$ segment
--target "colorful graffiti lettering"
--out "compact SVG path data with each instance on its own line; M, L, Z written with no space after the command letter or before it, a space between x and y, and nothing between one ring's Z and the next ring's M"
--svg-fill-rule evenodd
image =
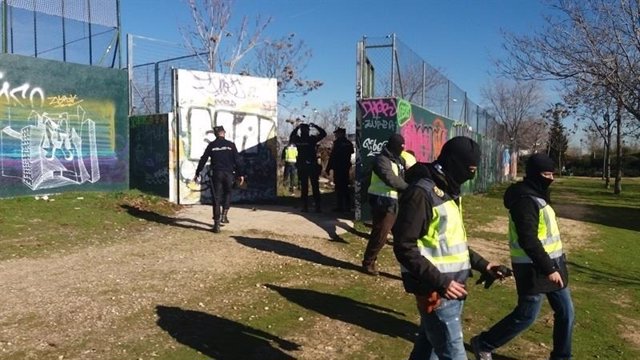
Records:
M373 100L363 100L359 102L360 105L363 111L363 118L367 118L392 117L396 115L396 107L395 102L391 99L377 99Z
M407 101L400 99L398 100L397 109L397 121L399 126L403 126L407 121L409 121L412 115L412 110L411 104Z
M439 156L441 150L443 145L448 139L448 131L444 122L440 118L436 118L433 122L432 127L433 146L434 152L434 158Z

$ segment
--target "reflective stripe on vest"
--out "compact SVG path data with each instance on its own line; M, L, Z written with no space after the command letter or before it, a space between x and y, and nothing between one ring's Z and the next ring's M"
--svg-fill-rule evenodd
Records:
M463 222L461 200L459 206L452 198L445 194L443 199L434 192L435 184L430 180L422 178L416 185L426 190L431 199L433 206L432 210L433 214L427 229L426 234L417 240L417 244L420 254L436 266L441 273L450 275L454 280L462 282L467 278L471 267L466 235Z
M551 259L559 258L563 253L562 243L555 213L551 206L547 204L545 200L537 197L532 197L538 206L539 210L539 217L537 237L542 244L545 251ZM532 263L532 261L518 243L518 237L515 225L509 215L509 236L511 257L512 263Z
M285 150L285 162L291 163L295 163L298 155L298 152L297 147L292 146L288 146Z
M406 151L402 151L401 156L405 161L406 170L412 166L417 162L416 158L410 153Z
M385 183L372 171L370 185L368 191L369 194L398 199L398 193L392 188ZM399 167L395 162L391 161L391 165L392 171L397 177L399 173Z

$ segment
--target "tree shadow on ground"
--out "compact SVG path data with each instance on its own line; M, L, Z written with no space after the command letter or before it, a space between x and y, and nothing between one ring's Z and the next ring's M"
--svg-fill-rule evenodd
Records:
M367 330L391 337L404 339L410 342L414 341L418 326L412 322L396 317L406 315L391 309L357 301L347 297L319 292L314 290L282 287L266 283L266 287L277 292L286 299L303 307L333 319L352 324Z
M121 204L120 207L126 211L129 215L152 222L184 228L210 232L212 227L212 223L207 223L188 218L179 218L167 216L151 211L141 209L125 204Z
M624 229L635 231L640 231L640 208L604 206L600 205L580 204L563 203L561 204L553 204L553 207L559 217L567 218L573 220L589 222L602 225Z
M224 318L198 311L181 309L176 307L157 305L156 312L158 317L157 325L164 330L178 342L194 349L208 357L219 360L253 359L268 360L296 359L283 351L291 351L300 349L299 345L258 329L253 328Z
M347 270L362 271L361 267L345 261L336 259L325 255L315 250L303 247L283 241L279 240L264 238L254 238L243 236L235 236L230 236L241 244L255 249L267 252L274 252L279 255L291 257L326 266L338 268ZM402 279L398 276L384 272L380 272L380 275L395 280Z
M615 286L615 285L635 288L640 286L640 278L638 277L623 276L619 274L603 271L572 262L568 262L573 272L587 276L595 283L604 284L611 286Z

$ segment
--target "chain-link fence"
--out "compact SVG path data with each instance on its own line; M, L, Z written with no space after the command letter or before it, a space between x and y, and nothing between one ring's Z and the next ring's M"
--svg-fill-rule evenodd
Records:
M0 0L2 29L2 52L7 53L61 61L115 68L121 68L120 46L119 0Z
M208 71L206 65L191 51L182 45L145 37L128 35L127 42L128 65L130 86L130 115L140 115L166 113L173 111L172 102L173 96L171 92L172 70L178 68L195 70Z
M363 62L360 70L361 76L358 92L358 98L398 97L465 125L481 135L493 137L492 133L496 128L495 120L482 108L469 99L466 92L446 77L437 69L429 64L396 37L393 33L385 37L370 38L366 37L362 40Z

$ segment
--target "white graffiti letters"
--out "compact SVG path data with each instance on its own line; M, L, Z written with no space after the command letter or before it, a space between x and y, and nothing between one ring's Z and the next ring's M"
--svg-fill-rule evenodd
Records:
M366 156L368 157L372 157L379 153L386 144L387 140L380 142L379 143L377 139L374 139L368 138L364 140L362 144L362 148L367 150L368 152Z
M364 129L374 129L395 130L395 127L396 128L394 120L379 119L373 119L369 118L371 119L364 119L363 121L363 125Z
M20 106L24 106L21 100L29 99L31 107L34 107L34 100L38 95L40 98L40 102L39 106L43 106L45 99L44 91L40 88L36 87L31 88L30 83L25 83L13 88L12 88L10 83L8 81L4 81L0 90L0 98L5 97L6 101L10 103L14 102ZM4 78L4 73L0 71L0 79Z

